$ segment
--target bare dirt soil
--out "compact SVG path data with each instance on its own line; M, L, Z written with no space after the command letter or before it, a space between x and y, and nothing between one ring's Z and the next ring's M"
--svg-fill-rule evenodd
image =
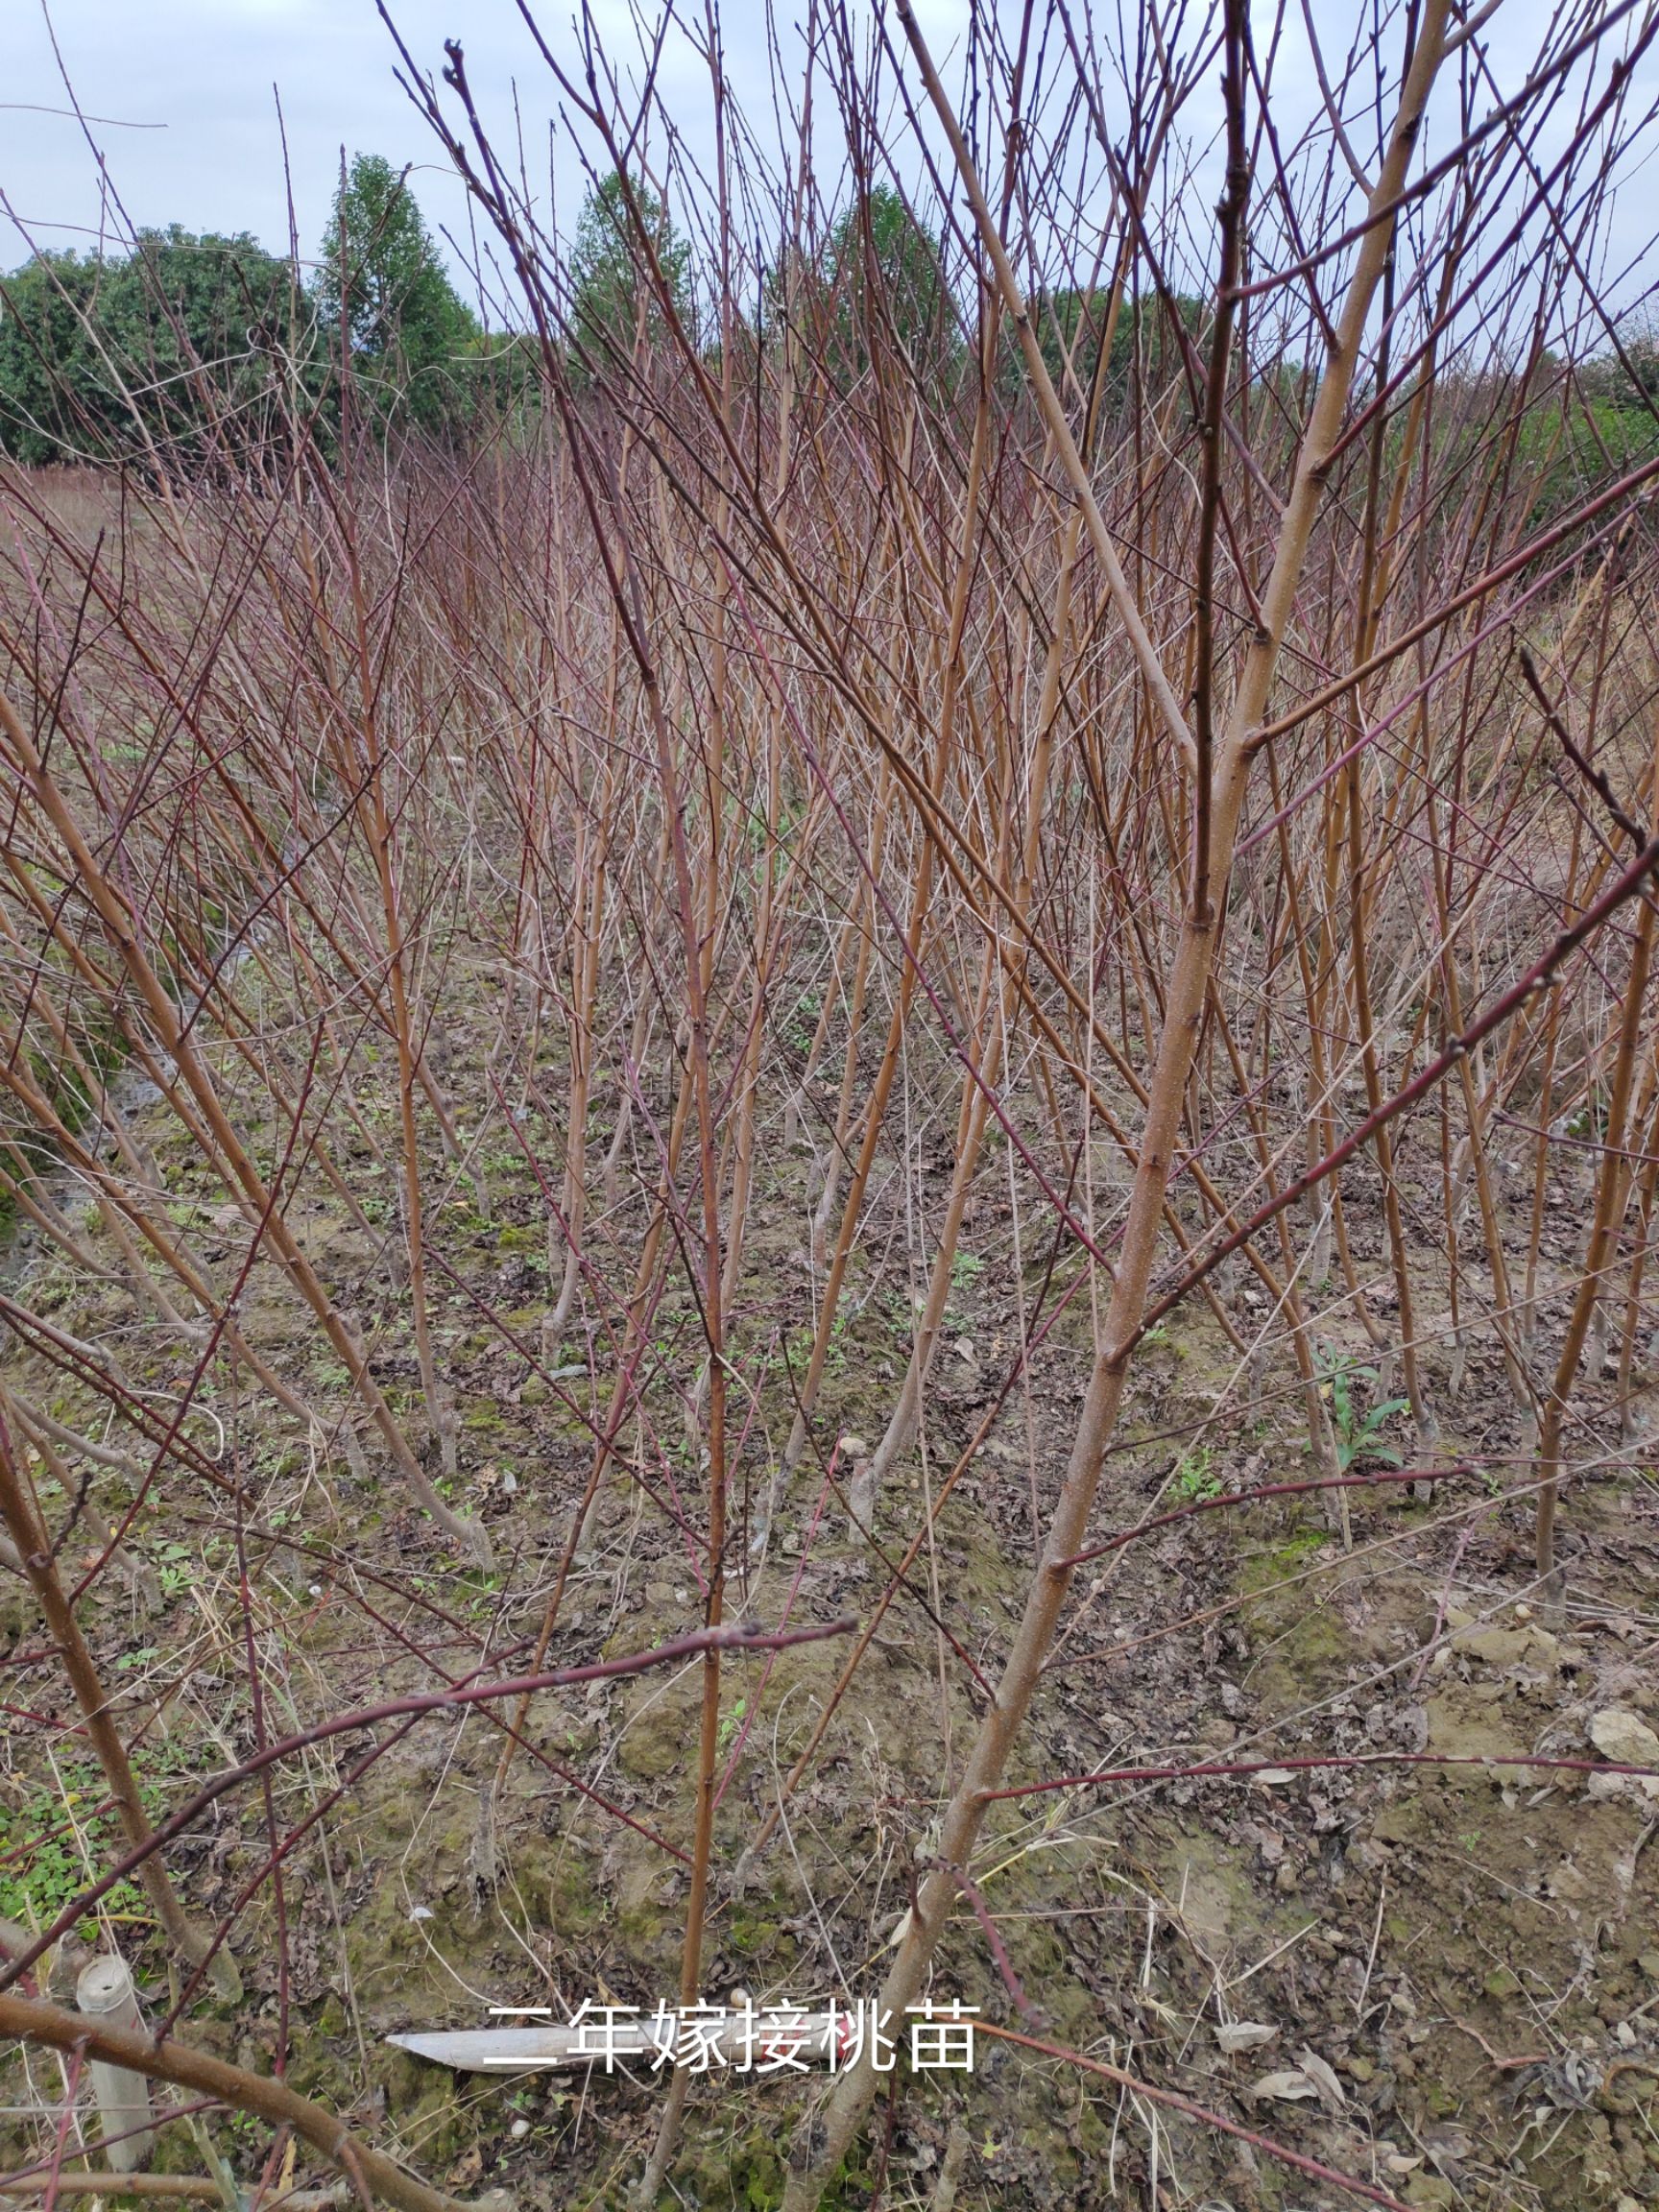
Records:
M934 1984L1021 2033L1068 2045L1419 2206L1619 2207L1659 2201L1659 1786L1568 1768L1409 1764L1413 1754L1596 1758L1590 1723L1606 1711L1659 1724L1653 1611L1659 1492L1646 1464L1626 1461L1572 1496L1569 1613L1552 1628L1536 1609L1525 1524L1474 1478L1353 1493L1348 1546L1315 1501L1288 1499L1177 1524L1086 1569L1012 1780L1206 1763L1264 1770L1051 1790L1002 1805L974 1878L1031 2012L1023 2017L964 1907ZM480 1880L479 1807L502 1737L482 1714L434 1720L394 1742L358 1785L327 1804L356 1751L319 1745L280 1771L271 1807L246 1790L170 1856L196 1911L228 1913L280 1831L325 1806L283 1865L280 1906L267 1882L242 1922L246 2004L189 2022L192 2039L263 2070L286 2038L285 2074L463 2194L503 2184L526 2206L621 2205L654 2132L660 2079L455 2077L387 2046L394 2032L485 2025L488 2006L672 2000L684 1920L697 1675L689 1669L541 1696L495 1820L495 1878ZM245 1640L258 1643L274 1733L431 1681L430 1669L532 1637L592 1459L589 1434L548 1384L538 1335L549 1297L540 1193L510 1149L487 1157L488 1219L459 1178L444 1210L447 1245L521 1350L456 1289L443 1333L469 1503L493 1523L501 1567L491 1577L458 1568L363 1447L324 1455L252 1429L228 1392L191 1419L194 1439L247 1479L248 1618L221 1498L137 1528L87 1610L96 1654L132 1712L152 1711L134 1753L160 1804L253 1744ZM1078 1297L955 1488L762 1853L744 1857L846 1662L841 1639L782 1653L732 1675L705 1989L770 2004L870 1987L937 1814L941 1731L958 1765L1012 1623L1088 1373L1088 1296ZM1181 2111L1016 2044L982 2036L973 2075L893 2076L844 2203L932 2204L954 2119L968 2130L959 2205L1322 2207L1353 2200ZM1146 1350L1098 1519L1100 1538L1151 1511L1309 1472L1288 1369L1251 1407L1214 1324L1190 1316ZM643 1462L607 1483L550 1647L550 1665L645 1648L701 1622L695 1568ZM898 1553L997 1393L1020 1319L1001 1222L990 1199L974 1228L918 1454L883 1509L886 1558ZM45 1761L16 1734L5 1749L0 1911L39 1923L110 1841L95 1780L70 1736ZM740 1597L766 1623L868 1619L889 1575L809 1460ZM770 2206L817 2086L719 2078L697 2087L671 2188L688 2205ZM742 1465L756 1510L788 1416L787 1343L813 1310L803 1241L805 1153L774 1147L751 1234L742 1304L781 1343L778 1395L757 1410ZM903 1289L873 1261L856 1282L830 1382L825 1432L878 1430L902 1363ZM319 1199L311 1228L396 1393L415 1373L385 1259ZM1473 1358L1455 1399L1442 1352L1429 1360L1448 1462L1519 1448L1501 1376ZM47 1259L28 1274L35 1305L163 1389L143 1321L117 1291L68 1307ZM252 1341L325 1382L310 1336L270 1269L257 1270L246 1309ZM63 1711L29 1606L7 1599L8 1697ZM57 2092L38 2058L7 2066L7 2158L37 2151L37 2110ZM71 1427L93 1416L63 1380L13 1347L8 1376ZM162 1990L134 1899L116 1896L107 1925ZM95 1469L83 1548L132 1495L123 1476ZM158 1117L151 1133L180 1209L197 1195ZM201 2152L182 2126L165 2136L159 2164L199 2171ZM48 1979L67 1992L85 1946L66 1940ZM576 1332L558 1356L596 1404Z

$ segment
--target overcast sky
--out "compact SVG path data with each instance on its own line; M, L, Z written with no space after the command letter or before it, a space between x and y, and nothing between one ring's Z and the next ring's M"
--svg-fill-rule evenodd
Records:
M26 259L30 244L93 244L103 220L97 167L74 115L36 112L66 107L59 54L92 130L132 224L252 232L275 251L287 251L290 228L276 101L280 96L301 254L314 258L327 220L343 146L416 165L411 181L432 224L466 229L466 197L435 157L434 140L397 82L395 45L372 0L51 0L49 12L38 0L0 0L0 187L29 232L0 238L0 269ZM510 134L516 86L526 122L541 133L542 169L556 91L513 0L395 0L393 14L413 54L435 75L443 69L445 37L460 36L481 108ZM725 10L729 79L739 104L771 108L760 0L736 0ZM671 53L663 84L670 110L696 146L709 107L709 76L681 48ZM627 0L595 0L593 14L610 48L620 56L637 49ZM918 17L942 53L967 15L967 0L919 0ZM553 0L538 13L549 43L569 58L571 0ZM584 183L574 156L556 164L563 226L574 218ZM780 0L783 22L793 21L793 0Z
M51 0L50 24L40 0L0 0L0 186L22 229L0 214L0 270L26 260L31 245L88 245L127 228L103 212L97 163L79 126L66 108L56 44L132 226L180 222L192 230L251 231L275 251L287 251L290 225L276 96L281 95L300 253L316 256L345 146L414 164L413 185L431 222L467 240L466 197L435 157L435 143L396 82L394 45L371 0ZM508 143L517 84L533 160L544 170L553 88L512 0L397 0L395 14L413 52L433 72L442 68L444 37L460 35L481 104ZM724 12L729 77L739 105L769 124L772 105L760 0L729 0ZM1490 42L1494 66L1518 84L1551 12L1551 0L1506 0ZM682 46L670 56L662 86L668 110L698 151L707 143L708 76ZM1652 166L1621 192L1613 260L1637 259L1656 228ZM967 20L968 0L918 0L918 17L942 60ZM635 48L628 0L594 0L595 18L617 53ZM562 228L568 228L582 191L581 168L563 146L554 160ZM1337 52L1352 34L1357 0L1314 0L1314 14ZM551 44L569 55L571 0L548 0L540 13ZM1637 102L1659 98L1659 72L1650 55L1640 72ZM1311 75L1287 53L1279 79L1302 77L1310 98ZM800 0L776 0L785 24L805 11ZM1300 8L1286 13L1287 44L1300 38ZM1209 209L1200 203L1190 216L1209 228Z
M252 232L276 251L287 250L289 220L277 101L280 96L300 251L314 257L338 175L341 149L382 153L398 165L414 162L416 192L434 224L465 224L464 196L433 158L434 141L396 81L394 45L371 0L52 0L49 22L39 0L11 0L0 11L0 79L8 101L62 109L65 94L52 37L96 136L132 224ZM80 128L70 115L13 110L0 134L0 185L32 237L42 243L91 243L102 220L97 170ZM434 72L442 67L445 36L463 36L469 69L493 107L508 94L515 75L547 106L540 65L511 0L400 0L397 17L412 48ZM14 232L0 252L0 265L11 265L27 251Z

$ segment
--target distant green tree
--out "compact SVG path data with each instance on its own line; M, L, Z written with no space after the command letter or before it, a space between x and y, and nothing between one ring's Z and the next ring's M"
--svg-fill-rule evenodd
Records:
M469 418L475 397L469 369L483 338L477 319L456 293L404 175L380 155L358 154L335 195L329 228L323 245L314 290L316 316L337 357L343 332L355 383L372 395L375 414L385 421L404 411L425 428L453 428Z
M502 423L524 420L540 412L542 397L543 363L540 345L534 333L519 331L483 331L469 348L466 360L470 417Z
M1585 365L1579 375L1580 387L1589 398L1609 400L1616 406L1647 412L1659 401L1659 325L1647 324L1632 331L1626 329L1617 351L1612 346Z
M67 252L44 252L0 282L0 442L9 455L34 466L106 445L116 410L114 393L86 325L95 314L99 286L108 270L97 258Z
M877 182L844 210L830 235L823 275L834 303L832 332L845 367L861 373L879 347L896 346L917 369L949 372L959 364L963 350L937 243L915 218L902 196L891 186Z
M271 410L284 407L296 393L315 398L322 373L314 318L291 262L267 252L251 235L192 234L175 223L164 230L143 230L106 297L102 325L121 357L148 376L145 401L171 440L190 440L211 418L232 442L269 429Z
M25 463L109 455L154 446L204 452L214 438L242 445L267 435L298 384L314 395L319 366L310 305L296 289L291 264L267 252L250 235L193 234L177 226L138 232L132 252L121 258L46 252L0 282L0 445Z
M1110 306L1109 288L1043 288L1032 301L1032 322L1047 371L1064 403L1080 409L1094 389ZM1155 390L1180 372L1182 356L1174 324L1191 338L1202 332L1206 317L1204 302L1189 295L1175 295L1172 303L1156 299L1120 306L1105 372L1104 404L1111 408L1125 397L1137 366L1144 385ZM1016 382L1020 367L1018 348L1009 340L1009 370Z
M579 217L568 268L570 294L569 329L575 347L571 372L579 385L600 372L608 357L632 354L642 318L647 346L662 344L668 327L660 289L646 262L619 173L612 172L589 191ZM642 181L632 181L632 195L675 317L689 332L694 327L688 243L678 235L661 201Z

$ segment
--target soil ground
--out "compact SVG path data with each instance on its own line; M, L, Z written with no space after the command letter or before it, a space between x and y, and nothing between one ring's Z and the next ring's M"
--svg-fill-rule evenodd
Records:
M1000 1806L975 1879L1038 2024L1021 2017L966 1907L945 1944L934 1985L999 2023L1081 2050L1420 2206L1591 2208L1659 2202L1659 1787L1570 1769L1382 1764L1298 1770L1293 1760L1423 1752L1595 1759L1590 1721L1610 1709L1659 1725L1659 1486L1628 1456L1569 1499L1567 1618L1551 1628L1536 1610L1527 1521L1477 1478L1353 1494L1350 1545L1306 1499L1205 1513L1085 1569L1011 1781L1135 1767L1284 1760L1263 1773L1067 1789ZM236 1935L248 1993L233 2016L199 2009L189 2036L260 2070L275 2063L286 2016L286 2077L463 2195L504 2185L527 2207L622 2205L653 2132L661 2085L650 2079L454 2077L388 2046L391 2032L485 2024L488 2006L672 2001L684 1921L685 1867L642 1830L685 1846L699 1677L690 1670L539 1698L528 1736L495 1816L496 1878L478 1879L478 1807L502 1740L484 1716L433 1720L397 1741L305 1837L284 1865L285 1972L267 1884ZM201 1491L149 1516L85 1607L93 1646L129 1716L149 1707L135 1755L159 1804L253 1743L246 1638L258 1647L273 1730L383 1698L533 1635L591 1461L587 1433L526 1358L458 1291L438 1308L469 1503L493 1526L498 1572L461 1570L378 1464L315 1455L221 1393L191 1426L250 1480L251 1631L220 1502ZM839 1640L732 1665L705 1990L769 2004L870 1988L941 1804L941 1761L957 1771L1022 1599L1033 1538L1058 1486L1090 1360L1085 1295L953 1491L915 1571L963 1656L911 1597L893 1605L781 1825L738 1884L733 1874L816 1720L846 1654ZM840 2202L928 2206L955 2118L970 2144L956 2201L965 2206L1335 2207L1344 2195L1145 2097L1009 2043L981 2038L973 2075L895 2076ZM1100 1537L1173 1502L1308 1475L1288 1364L1245 1407L1220 1330L1197 1308L1145 1351L1095 1521ZM687 1544L624 1471L608 1483L549 1652L552 1665L643 1648L701 1623ZM918 1454L881 1508L893 1556L998 1391L1021 1318L1000 1216L989 1202L974 1227ZM72 1739L12 1728L0 1774L0 1913L39 1922L109 1840L95 1777ZM687 2205L769 2206L818 2086L739 2079L699 2085L671 2189ZM783 1503L767 1559L733 1597L762 1622L867 1618L886 1575L808 1461ZM782 1348L741 1461L756 1507L787 1425L786 1351L813 1309L803 1238L805 1152L774 1148L756 1205L741 1297ZM549 1297L540 1194L507 1146L484 1157L489 1209L457 1178L442 1216L454 1265L533 1350ZM339 1782L349 1755L319 1746L281 1773L271 1810L249 1789L171 1856L194 1910L226 1912L269 1845ZM904 1288L873 1258L856 1278L827 1393L824 1432L878 1433L903 1361ZM334 1203L316 1197L309 1238L379 1341L375 1371L403 1408L415 1403L402 1292ZM117 1353L145 1386L175 1387L188 1370L118 1288L88 1298L45 1258L25 1274L34 1306ZM1501 1367L1474 1351L1455 1398L1447 1353L1427 1362L1447 1460L1522 1448ZM335 1383L294 1306L262 1268L248 1308L253 1340L319 1393ZM5 1597L9 1694L35 1712L65 1710L28 1606ZM37 2152L56 2071L13 2057L6 2068L6 2162ZM157 1109L140 1121L208 1259L231 1253ZM7 1376L71 1427L96 1419L93 1402L13 1345ZM155 1995L166 1970L132 1896L107 1921ZM157 2162L200 2172L200 2147L175 2127ZM219 2139L252 2173L264 2140L238 2122ZM664 1358L685 1365L684 1318L663 1310ZM132 1494L101 1472L91 1493L102 1517ZM85 1945L65 1940L51 1986L68 1989ZM1359 1260L1377 1249L1360 1192L1352 1208ZM1431 1301L1439 1254L1417 1251Z

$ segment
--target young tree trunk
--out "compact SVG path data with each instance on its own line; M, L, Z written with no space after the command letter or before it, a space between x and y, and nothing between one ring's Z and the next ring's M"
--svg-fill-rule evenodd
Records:
M93 1658L57 1572L50 1535L40 1521L12 1437L13 1413L7 1391L0 1384L0 1514L60 1656L82 1716L86 1734L105 1775L126 1839L132 1851L149 1850L136 1871L138 1880L176 1957L189 1968L200 1967L209 1955L210 1937L186 1915L154 1843L154 1833L140 1798L139 1789ZM207 1969L219 1995L232 2002L241 1994L241 1979L228 1949L221 1944Z
M969 1865L989 1805L1023 1722L1066 1598L1120 1406L1156 1254L1166 1190L1201 1024L1253 752L1349 393L1363 331L1391 239L1395 208L1441 56L1447 0L1427 0L1388 147L1369 198L1370 224L1361 242L1297 465L1254 640L1246 657L1209 790L1201 758L1193 884L1166 997L1163 1025L1112 1301L1047 1542L1001 1677L942 1825L936 1868L923 1879L878 2003L898 2019L916 1997L958 1890L949 1867ZM1088 511L1093 499L1014 275L967 149L908 2L899 0L899 14L952 154L1024 355L1028 378ZM806 2168L790 2176L786 2212L810 2212L847 2152L878 2080L868 2055L844 2076L826 2109L821 2139ZM1228 12L1234 39L1243 36L1235 0Z

